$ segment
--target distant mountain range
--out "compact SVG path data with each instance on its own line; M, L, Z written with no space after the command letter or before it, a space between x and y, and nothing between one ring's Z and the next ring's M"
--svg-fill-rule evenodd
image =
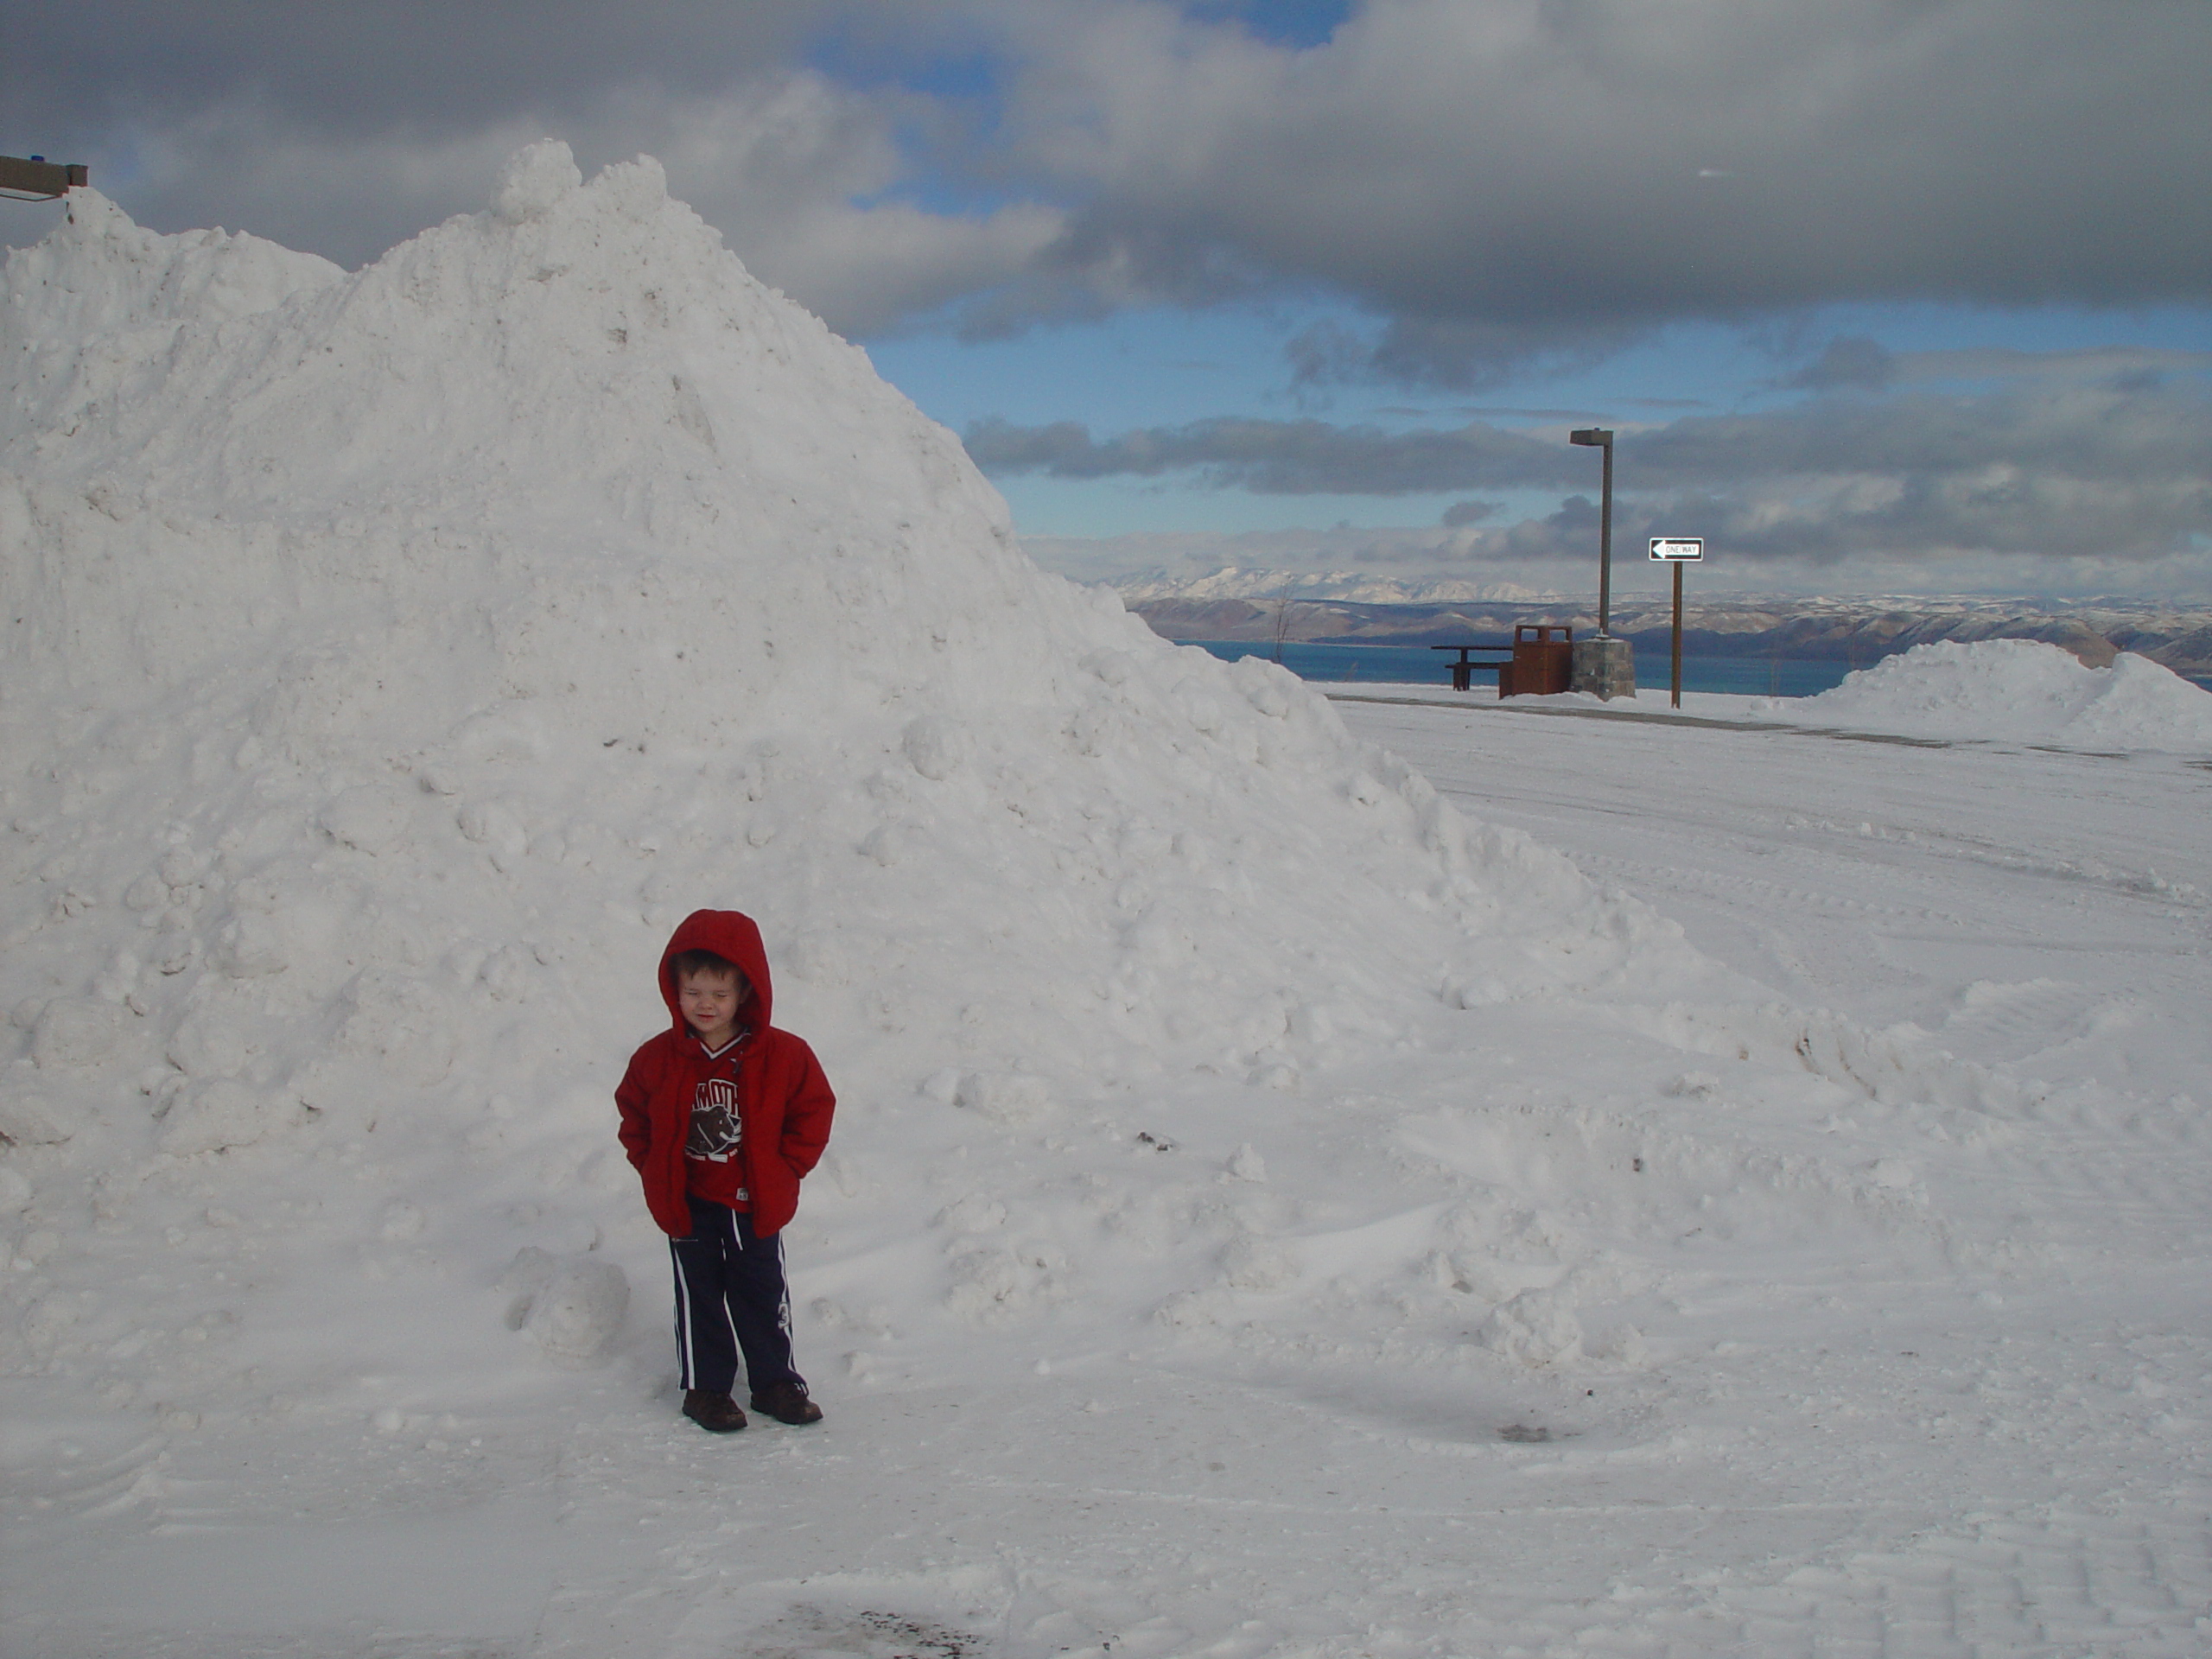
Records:
M1929 641L2028 638L2061 645L2090 666L2104 666L2120 651L2136 652L2193 678L2212 677L2212 607L2124 598L2058 601L2037 599L1896 595L1788 597L1740 595L1694 600L1684 607L1684 649L1688 654L1847 661L1859 666ZM1424 645L1509 639L1515 624L1551 622L1595 631L1594 607L1587 597L1545 596L1505 584L1420 582L1341 574L1286 578L1281 574L1227 569L1195 580L1149 575L1114 582L1125 604L1168 639ZM1668 649L1672 601L1639 596L1614 603L1611 631L1646 649Z
M1230 566L1205 575L1192 577L1156 571L1116 579L1110 583L1132 609L1154 601L1173 600L1205 601L1228 599L1332 601L1374 605L1535 602L1555 599L1556 595L1510 582L1482 583L1454 579L1409 581L1354 572L1298 573Z

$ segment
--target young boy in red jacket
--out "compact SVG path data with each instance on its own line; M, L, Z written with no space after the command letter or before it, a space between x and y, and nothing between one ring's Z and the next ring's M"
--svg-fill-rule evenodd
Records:
M616 1092L622 1146L641 1177L650 1213L670 1238L676 1283L676 1325L685 1415L711 1433L734 1432L747 1421L732 1396L741 1351L753 1408L790 1425L816 1422L823 1415L792 1364L789 1302L779 1234L795 1212L801 1179L816 1166L830 1135L835 1099L812 1051L798 1038L769 1025L773 995L760 929L743 913L700 910L680 924L664 952L659 981L673 1026L638 1048Z

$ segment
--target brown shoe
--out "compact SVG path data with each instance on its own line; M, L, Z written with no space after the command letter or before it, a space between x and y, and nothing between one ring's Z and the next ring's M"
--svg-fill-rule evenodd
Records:
M734 1432L747 1427L747 1419L728 1393L693 1389L685 1392L683 1414L708 1432L721 1433Z
M753 1410L765 1414L786 1425L799 1426L821 1421L823 1416L821 1408L810 1401L803 1384L786 1381L776 1383L751 1395L750 1403Z

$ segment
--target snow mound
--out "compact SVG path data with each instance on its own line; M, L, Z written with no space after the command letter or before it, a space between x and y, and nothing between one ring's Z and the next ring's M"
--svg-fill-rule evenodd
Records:
M2060 647L2040 642L2007 639L1967 643L1947 641L1920 645L1852 674L1833 690L1807 699L1764 702L1761 712L1783 713L1801 723L1852 726L1910 735L2044 743L2075 747L2196 753L2212 750L2212 695L2147 658L2124 652L2106 669L2088 668Z
M852 1300L977 1325L1052 1306L1084 1283L1099 1241L1055 1236L1071 1157L1125 1160L1132 1119L1281 1167L1289 1107L1318 1087L1527 997L1614 985L1637 963L1690 961L1677 932L1516 834L1472 826L1283 671L1160 642L1112 595L1041 575L1014 546L1004 506L953 439L874 376L865 354L753 279L642 158L582 182L564 145L540 144L508 165L487 213L453 219L352 275L245 237L152 235L90 192L0 280L0 576L16 609L0 680L4 839L1 1150L31 1193L16 1231L79 1240L59 1261L86 1275L137 1238L184 1272L283 1244L299 1270L387 1285L393 1329L497 1329L476 1307L519 1249L570 1264L601 1249L654 1274L659 1247L613 1138L609 1091L631 1047L664 1022L652 969L674 920L702 905L759 917L778 971L777 1016L823 1053L847 1115L804 1216L886 1246ZM524 1318L549 1356L585 1357L619 1329L621 1276L568 1269ZM264 1376L340 1375L369 1335L344 1297L291 1309L258 1351ZM1100 1223L1201 1255L1220 1243L1197 1198ZM39 1362L74 1376L92 1338L56 1336ZM157 1319L218 1296L217 1273L180 1287ZM1005 1205L983 1227L958 1202L973 1186ZM86 1185L107 1246L85 1248Z
M586 1362L600 1355L621 1325L627 1306L629 1285L620 1267L592 1254L560 1258L535 1245L519 1250L496 1287L513 1295L505 1319L508 1326L531 1335L550 1358L569 1363Z

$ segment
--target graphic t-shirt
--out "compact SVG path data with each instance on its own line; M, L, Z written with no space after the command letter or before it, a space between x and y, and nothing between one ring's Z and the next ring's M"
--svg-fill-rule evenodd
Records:
M743 1032L719 1050L703 1050L715 1064L696 1085L685 1147L687 1194L738 1209L750 1208L741 1154L742 1128L738 1103L737 1074L740 1055L749 1032Z

